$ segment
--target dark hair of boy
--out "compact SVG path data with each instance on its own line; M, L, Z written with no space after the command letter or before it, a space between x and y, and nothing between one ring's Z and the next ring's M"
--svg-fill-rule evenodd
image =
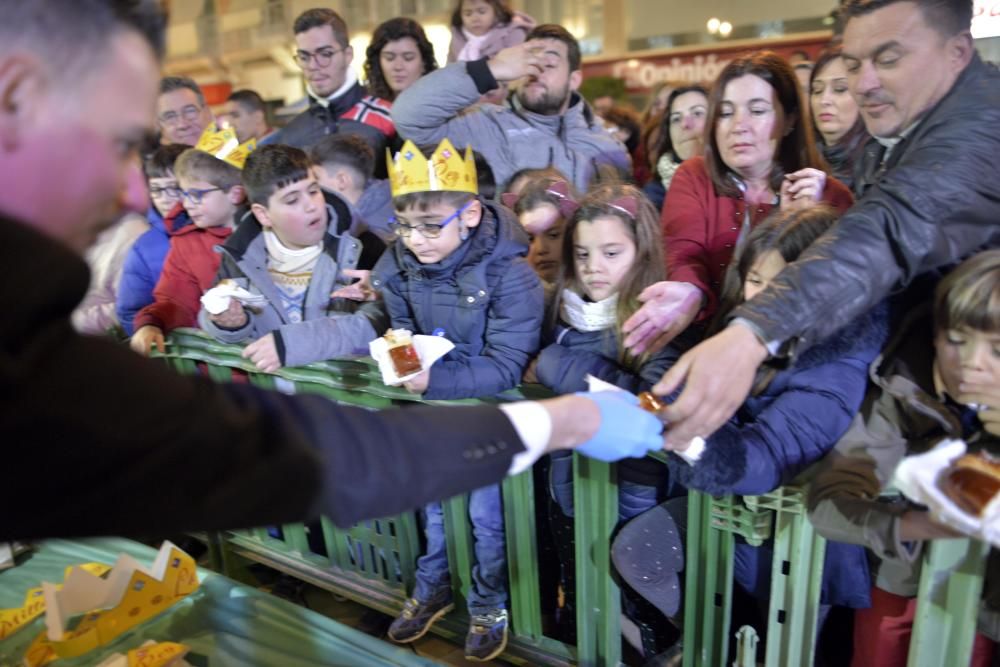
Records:
M410 209L415 209L422 212L426 211L435 206L442 205L459 208L478 196L468 192L452 191L427 191L410 193L393 198L393 206L396 211L406 211ZM436 144L418 147L422 154L429 160L437 148ZM456 146L461 152L464 160L464 151ZM390 171L394 168L390 163L388 167Z
M491 167L485 158L478 151L473 151L473 156L476 167L478 190L479 196L484 199L495 200L497 186L493 172Z
M327 167L345 167L357 173L361 179L359 185L363 185L372 179L374 173L375 153L371 145L359 136L345 133L339 133L326 136L310 149L309 156L312 164Z
M494 11L497 26L508 23L513 19L513 12L508 3L503 0L485 0L491 6ZM459 29L463 28L462 15L462 10L463 0L458 0L456 7L452 14L451 21L452 26Z
M311 164L308 155L300 149L282 144L271 144L260 147L248 156L242 174L242 179L249 201L253 204L259 204L266 207L270 198L276 191L309 177Z
M343 48L347 47L349 43L347 26L343 18L332 9L324 8L314 8L305 11L296 18L293 24L293 33L297 35L318 27L329 26L338 45Z
M567 58L570 72L580 70L582 59L579 44L575 37L567 30L563 26L555 24L542 24L531 30L526 36L526 41L538 39L552 39L564 43L567 48Z
M176 175L174 168L177 158L191 147L183 144L169 144L158 147L149 155L143 160L143 170L146 179L167 177L172 174Z
M216 187L226 190L241 184L241 173L240 169L206 152L188 147L178 158L175 163L174 172L177 177L189 180L199 180L207 182Z
M175 76L168 76L161 79L159 85L159 95L163 95L177 90L186 89L192 91L197 97L203 107L206 103L203 92L195 81L189 77Z
M267 106L262 97L255 91L248 89L242 89L233 92L227 99L227 101L234 102L240 105L246 112L251 113L259 111L266 115L267 111Z

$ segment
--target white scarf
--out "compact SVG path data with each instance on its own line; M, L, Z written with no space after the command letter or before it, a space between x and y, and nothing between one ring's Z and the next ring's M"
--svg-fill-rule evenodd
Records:
M284 245L273 231L266 228L263 232L268 256L268 268L274 271L287 274L304 273L311 273L319 256L323 250L323 242L310 247L299 249L289 249Z
M562 302L560 310L560 317L574 329L584 332L599 331L615 327L616 323L618 296L618 292L603 300L595 302L586 301L572 289L564 289L562 293Z
M467 41L457 56L457 60L466 62L480 59L482 56L481 50L484 43L490 34L490 30L480 36L473 35L464 28L461 28L462 32Z

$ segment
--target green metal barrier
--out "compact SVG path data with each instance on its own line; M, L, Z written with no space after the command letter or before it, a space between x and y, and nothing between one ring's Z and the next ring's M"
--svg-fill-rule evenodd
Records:
M787 667L813 664L826 541L814 531L806 516L803 487L788 486L760 496L713 498L700 492L689 492L689 506L685 582L684 667L710 667L729 664L733 583L733 550L737 536L756 546L773 537L773 554L764 662L765 667ZM971 653L989 546L978 541L965 539L933 541L924 557L917 607L907 667L935 667L966 664ZM747 667L758 665L756 650L758 635L754 629L744 625L735 635L737 656L732 665Z
M764 664L768 667L796 667L813 664L825 542L806 519L802 487L788 486L758 497L716 497L690 492L685 577L684 666L688 667L757 666L757 631L744 625L736 634L736 659L729 663L733 585L733 550L737 536L756 546L773 537L773 559ZM509 571L511 636L504 659L517 664L608 666L621 664L620 592L611 574L610 536L617 521L617 485L614 466L574 454L577 646L571 646L543 635L533 483L529 472L505 480L502 486ZM338 529L324 518L313 524L292 524L207 536L212 554L226 574L236 576L244 559L261 563L385 613L397 614L413 585L419 546L417 515L410 513ZM408 403L475 404L478 400L422 402L403 389L384 386L376 366L367 360L329 361L264 375L240 355L241 347L221 344L199 331L182 329L171 333L163 359L181 374L204 374L219 382L232 382L234 370L244 373L252 384L281 391L319 394L337 402L379 410ZM955 657L970 655L988 546L969 540L940 540L927 549L908 667L927 667L963 663ZM463 602L471 584L472 539L464 495L443 502L456 609L432 629L443 636L461 640L469 626ZM500 401L542 397L518 390L501 395Z
M209 536L209 544L227 575L237 576L243 559L259 562L393 616L399 611L415 579L415 563L419 553L419 529L416 514L409 514L361 523L343 531L324 518L316 523L227 532L220 536ZM598 628L613 627L590 646L573 647L543 635L532 478L530 472L507 479L502 484L510 585L511 637L504 659L515 663L536 665L611 664L600 657L618 649L617 638L617 587L606 577L592 586L579 608L588 610L587 623ZM475 400L449 401L421 401L403 389L384 386L376 364L367 360L343 360L322 362L299 368L283 368L273 374L260 373L252 363L240 357L241 347L219 343L198 330L180 329L168 336L166 353L158 356L181 374L203 374L219 382L232 382L236 370L252 384L279 391L320 394L338 403L380 409L416 402L456 405L480 403ZM466 496L459 496L443 503L456 610L434 626L434 632L450 638L463 639L469 626L464 603L470 584L473 558L471 528L467 519ZM608 532L593 536L594 554L603 554L602 572L608 572ZM500 401L542 397L517 390L501 395ZM614 605L592 604L587 596L614 600Z

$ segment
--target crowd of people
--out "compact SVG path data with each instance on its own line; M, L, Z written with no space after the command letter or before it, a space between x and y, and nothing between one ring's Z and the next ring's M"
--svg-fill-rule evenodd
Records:
M455 349L402 384L421 399L489 398L523 383L539 383L561 396L587 391L593 377L635 394L649 390L667 403L652 425L625 398L602 399L600 428L551 438L581 406L520 404L506 412L474 412L448 426L453 454L493 464L464 482L430 483L385 504L386 484L362 490L344 454L327 454L323 469L339 465L336 484L312 472L295 496L266 512L217 513L206 523L226 527L324 511L342 522L421 504L426 541L411 596L387 631L391 641L412 643L454 607L440 499L467 489L476 560L468 600L467 659L488 661L504 652L510 627L503 507L498 479L536 464L548 502L562 619L573 619L573 467L569 447L580 445L618 464L619 522L611 556L624 585L625 613L642 631L641 659L664 665L678 656L683 562L664 553L683 551L688 489L716 494L763 494L795 480L809 481L809 518L827 538L820 624L834 606L855 610L852 666L905 665L924 542L956 534L890 487L898 461L948 438L963 438L971 448L1000 455L1000 207L995 157L1000 149L1000 73L977 56L970 35L972 0L846 0L840 9L842 29L812 63L761 50L731 59L715 81L660 86L643 114L616 104L601 109L581 97L581 46L563 26L538 23L501 0L459 0L454 9L448 62L440 67L421 25L409 18L392 18L376 28L358 81L347 25L333 9L310 9L296 18L292 30L309 106L282 128L272 127L259 93L238 89L215 115L194 80L170 76L160 79L155 96L158 142L141 153L147 191L119 224L102 232L86 252L92 286L71 317L79 333L127 337L133 352L146 356L176 328L197 326L221 342L245 344L243 354L264 373L321 360L362 356L388 328L447 337ZM989 665L1000 638L1000 561L992 554L972 665ZM738 544L734 576L742 591L766 609L770 549ZM268 424L247 441L250 478L297 467L292 453L267 451ZM204 136L228 127L258 146L244 159L198 149ZM264 412L282 414L301 409L235 386L218 399L218 418L241 402L274 401ZM209 310L201 297L225 280L259 299ZM405 458L386 477L398 480L444 474ZM348 417L331 427L344 434L382 433L382 427ZM414 425L385 426L400 448ZM0 200L4 214L23 219L32 211ZM238 503L247 486L236 483L218 493ZM661 446L668 451L667 465L640 455ZM293 418L311 438L322 425L299 416ZM0 145L16 139L11 121L0 124ZM650 561L671 572L649 584ZM545 436L525 435L540 422ZM116 526L134 531L140 518ZM191 527L165 519L163 528Z

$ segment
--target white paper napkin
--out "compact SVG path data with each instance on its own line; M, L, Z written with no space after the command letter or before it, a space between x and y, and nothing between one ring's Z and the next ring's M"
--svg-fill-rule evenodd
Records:
M926 506L934 519L963 533L1000 547L1000 517L979 517L967 513L945 494L938 484L938 478L943 471L966 452L966 444L960 440L945 440L926 453L904 458L897 467L892 484L910 499Z
M454 343L441 336L414 335L412 339L423 370L430 368L432 364L445 355L455 347ZM396 386L418 375L421 371L401 377L396 374L389 352L388 343L383 336L369 342L370 354L378 363L384 384L391 386Z
M222 281L216 286L208 290L201 297L201 303L210 314L217 315L226 311L230 304L232 299L236 299L245 306L263 306L268 302L265 296L258 294L254 294L230 281Z

